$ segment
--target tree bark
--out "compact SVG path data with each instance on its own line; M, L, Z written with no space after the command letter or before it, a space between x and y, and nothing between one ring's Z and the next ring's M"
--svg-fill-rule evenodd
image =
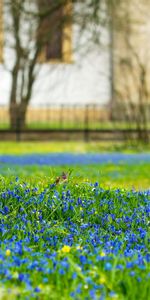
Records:
M16 103L12 103L11 105L10 103L9 115L10 113L10 128L13 130L18 131L16 130L20 131L24 129L25 129L26 119L27 105L25 104L19 103L21 104Z

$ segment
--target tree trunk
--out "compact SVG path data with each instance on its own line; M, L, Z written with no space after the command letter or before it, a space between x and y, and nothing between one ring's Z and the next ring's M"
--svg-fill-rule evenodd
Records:
M10 104L9 115L10 113L10 128L13 130L18 131L16 130L20 131L24 129L26 124L25 125L26 117L27 105L23 103L19 104L15 103L11 103L13 104Z

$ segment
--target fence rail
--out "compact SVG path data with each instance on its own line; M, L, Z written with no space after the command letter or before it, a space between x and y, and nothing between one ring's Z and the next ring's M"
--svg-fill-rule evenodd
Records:
M43 106L41 105L37 107L29 106L27 110L25 126L22 128L22 121L19 115L17 121L17 125L15 128L10 126L9 108L5 106L0 105L0 139L30 140L56 140L80 139L89 140L114 140L137 139L143 139L147 140L150 139L150 123L146 129L142 128L139 129L134 121L129 122L124 119L120 119L121 111L117 118L112 118L111 111L109 106L101 106L97 104L77 105L49 105Z
M48 141L61 140L59 141L75 140L94 141L118 141L137 140L138 131L133 129L116 129L118 130L110 129L96 129L98 130L90 129L85 129L87 130L79 129L60 129L62 130L56 129L40 129L42 130L36 129L28 129L20 131L15 131L7 129L0 129L0 140L29 141ZM150 139L150 131L149 129L146 133L149 137ZM142 133L144 136L145 132L143 129Z
M102 124L110 119L110 112L108 106L102 106L94 104L80 105L64 105L66 104L59 105L49 104L44 106L40 105L37 107L29 106L27 110L26 117L26 128L33 129L74 129L84 129L89 127L95 129L100 127L100 124ZM9 111L8 107L0 105L0 128L10 128L10 124ZM21 117L18 122L21 128L21 121L22 123Z

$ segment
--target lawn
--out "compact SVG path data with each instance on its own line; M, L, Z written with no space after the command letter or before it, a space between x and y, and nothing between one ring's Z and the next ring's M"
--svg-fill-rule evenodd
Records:
M60 129L58 130L65 129L83 129L87 128L92 130L93 129L105 129L105 130L109 129L113 130L120 129L124 130L125 129L137 129L137 124L133 122L132 123L130 122L104 121L92 119L92 120L85 118L85 116L82 116L82 118L76 119L71 118L71 120L66 120L60 117L60 119L56 120L47 121L43 120L40 120L41 114L40 112L40 117L39 115L38 119L36 115L36 121L34 121L30 120L26 122L26 129L33 129L37 130L42 129ZM8 121L4 122L0 122L0 129L10 129L10 125ZM147 126L148 128L146 129L150 129L150 124L149 122Z
M106 188L120 188L142 190L150 188L150 163L142 162L138 164L127 164L121 163L116 165L112 163L103 164L99 165L95 164L91 165L59 166L48 166L44 165L39 167L38 165L28 166L30 165L23 166L9 165L1 164L0 171L2 178L8 178L13 181L17 177L18 177L25 181L30 182L33 184L40 183L44 184L53 183L58 176L63 172L67 173L71 172L70 178L74 184L78 183L82 183L89 182L93 183L97 181L101 187Z
M0 274L0 299L5 300L28 299L51 300L83 300L109 300L113 299L124 300L150 300L150 189L150 157L143 154L136 156L106 153L100 156L92 150L91 155L85 154L87 147L101 147L106 150L106 145L89 145L72 143L71 146L57 143L38 144L27 143L25 149L25 144L1 143L0 148L0 209L1 217L0 230L1 238L0 259L1 263ZM136 149L125 149L124 152L132 152ZM82 155L77 155L80 146ZM25 154L11 157L10 154ZM74 155L68 153L72 147ZM63 149L67 153L59 154ZM50 155L49 152L55 152Z
M100 153L98 152L105 153L118 152L129 153L150 152L150 144L142 144L134 142L133 141L129 143L119 142L105 141L104 143L103 141L97 142L67 141L63 142L58 141L46 142L20 142L10 141L12 142L6 141L4 142L0 141L0 154L17 154L17 155L33 153L58 153L63 152L76 153Z

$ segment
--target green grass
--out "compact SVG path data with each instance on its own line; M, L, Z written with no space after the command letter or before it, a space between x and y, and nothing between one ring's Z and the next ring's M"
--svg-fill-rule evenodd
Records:
M111 163L106 164L97 165L81 166L75 166L71 167L67 166L57 166L53 167L47 166L31 166L26 166L22 167L16 166L9 166L5 165L1 166L1 174L4 176L13 180L16 177L22 178L22 180L30 182L34 184L39 183L44 184L44 182L49 183L53 183L57 176L61 175L62 171L67 172L71 169L72 173L71 174L72 181L74 184L84 182L94 182L98 181L101 187L106 188L119 188L144 190L150 187L150 163L141 163L132 165L121 163L119 165L115 165Z
M85 121L83 117L83 119L75 120L75 117L74 115L74 119L73 119L70 121L66 121L62 119L57 121L53 121L53 119L51 122L47 121L31 121L27 122L26 127L29 129L83 129L87 128L92 129L135 129L137 128L137 124L134 122L131 123L123 121L97 121L91 121L89 120L87 125L87 120ZM0 129L7 129L10 127L9 122L0 122ZM148 123L148 129L150 129L150 123Z
M77 122L73 120L69 122L65 121L51 122L31 122L27 124L27 128L32 129L74 129L83 129L87 128L92 129L135 129L137 128L137 124L133 123L129 123L122 121L123 122L102 121L89 121L88 124L84 122L84 118L83 121L77 121ZM149 123L148 128L150 128L150 124Z
M72 171L72 180L75 182L81 182L86 181L93 182L98 181L102 187L117 187L141 189L149 188L150 184L150 164L139 162L139 164L130 165L120 162L119 166L112 163L98 165L84 166L75 166L71 167ZM145 151L149 152L150 149L148 145L143 145L139 144L135 145L130 145L119 142L115 144L111 142L97 142L99 143L91 142L87 143L81 142L71 142L66 142L0 142L0 154L18 154L16 155L35 153L67 152L75 153L98 152L108 152L115 151L129 153L133 153ZM30 181L35 183L39 181L53 182L56 177L60 175L64 171L68 171L69 166L64 167L60 166L51 167L49 166L28 166L20 167L2 164L1 165L1 174L9 177L18 176L25 180Z
M28 181L24 182L24 177L16 180L8 175L1 176L0 183L1 205L2 217L1 221L2 229L0 255L1 260L0 295L0 300L25 300L29 299L46 300L86 300L99 300L101 295L103 300L117 299L122 300L149 300L150 290L150 266L148 259L150 233L147 225L150 218L147 213L150 199L148 195L122 190L111 190L88 184L84 179L79 182L77 178L69 177L68 182L63 181L55 186L50 186L50 177L38 173L38 169L27 169L32 172L29 176L38 175L40 179L28 177ZM49 170L45 169L44 174Z
M150 233L148 225L150 220L149 211L150 196L146 192L142 193L135 192L135 190L147 190L150 186L150 163L140 163L131 165L121 162L117 165L110 163L98 165L79 166L26 166L22 167L0 163L0 209L1 213L0 250L0 300L28 300L32 299L41 300L99 300L101 295L103 300L150 300L150 264L148 260L148 254L150 250ZM38 143L23 142L19 143L13 142L0 142L0 154L16 154L62 152L99 152L122 151L126 152L149 151L148 146L138 145L125 145L120 143L114 144L110 143L52 142ZM59 183L55 184L57 177L61 176L62 172L69 173L66 181L61 179Z
M0 141L0 154L15 154L20 155L18 154L37 153L62 152L80 153L93 152L93 153L98 152L117 152L115 151L128 153L145 152L150 152L150 145L138 143L130 142L131 143L117 142L102 142L104 141L97 142L93 142L71 141L66 141L58 142L60 141L46 142L22 142L8 141L4 142Z

